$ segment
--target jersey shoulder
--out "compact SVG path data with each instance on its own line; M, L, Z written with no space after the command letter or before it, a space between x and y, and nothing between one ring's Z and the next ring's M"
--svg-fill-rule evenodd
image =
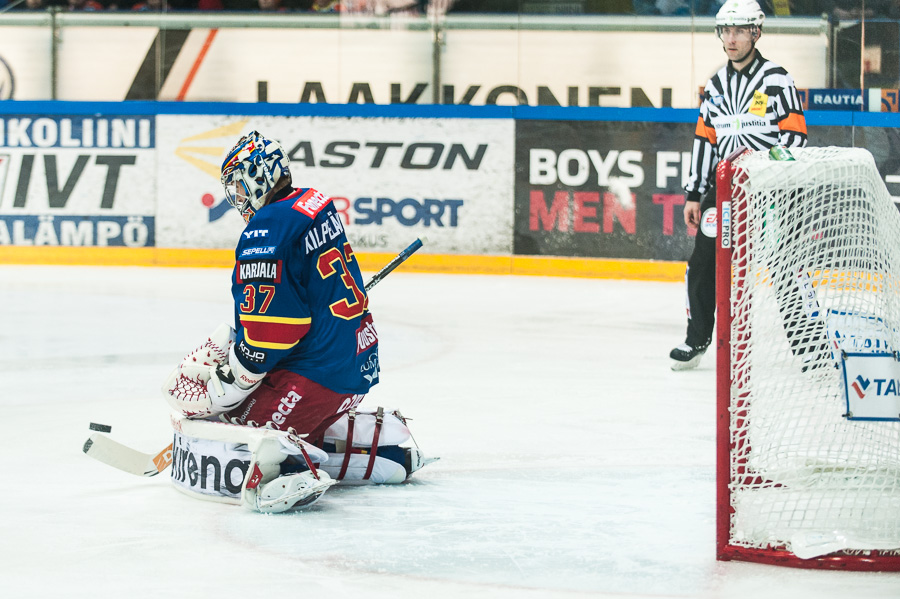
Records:
M325 209L331 202L330 197L312 188L300 188L295 190L284 198L266 206L257 213L267 222L284 222L291 225L308 227L321 211Z
M767 84L772 85L778 85L782 87L790 87L795 85L793 79L786 69L780 65L770 60L765 60L760 69Z
M312 226L318 214L331 204L330 198L312 188L294 189L291 194L259 210L244 230L238 245L238 259L278 253L278 249L285 243L303 237Z

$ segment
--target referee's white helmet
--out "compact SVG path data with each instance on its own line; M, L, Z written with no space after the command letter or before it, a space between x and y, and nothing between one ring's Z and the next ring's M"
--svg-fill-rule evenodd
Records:
M765 16L756 0L726 0L716 15L716 28L726 26L749 26L754 25L758 27L762 26L765 19Z

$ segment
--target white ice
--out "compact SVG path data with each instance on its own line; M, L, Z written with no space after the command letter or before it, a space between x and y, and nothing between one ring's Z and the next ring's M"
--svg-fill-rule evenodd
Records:
M401 408L421 449L442 458L401 486L333 489L307 512L265 516L177 493L166 476L137 478L90 459L81 452L90 421L111 425L113 438L147 452L161 450L170 440L168 409L158 390L168 372L221 322L232 320L227 269L1 266L0 287L3 309L0 331L0 431L4 452L0 516L0 598L120 598L197 597L440 598L647 597L797 598L900 597L900 575L796 570L754 564L717 562L714 557L714 357L708 354L696 372L670 372L667 351L683 339L684 292L681 284L554 278L393 273L371 292L371 304L380 336L382 379L363 405Z

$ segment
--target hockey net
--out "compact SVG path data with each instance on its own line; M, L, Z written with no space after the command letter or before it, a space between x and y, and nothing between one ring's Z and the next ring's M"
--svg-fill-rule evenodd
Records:
M717 541L719 559L738 559L802 567L834 567L850 569L900 570L900 418L855 420L847 407L846 352L879 352L889 355L900 347L900 215L880 177L871 154L858 148L791 148L795 160L774 160L768 152L739 151L718 165L717 178L720 230L717 263L718 526Z

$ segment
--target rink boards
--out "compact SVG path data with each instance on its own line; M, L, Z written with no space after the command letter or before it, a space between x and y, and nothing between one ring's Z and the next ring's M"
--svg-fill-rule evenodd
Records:
M240 135L254 129L279 140L290 155L294 186L312 186L333 197L362 265L375 268L418 236L426 245L407 267L425 271L539 274L678 280L694 242L681 217L696 110L608 108L306 105L292 104L11 102L0 106L0 259L7 263L141 264L198 266L229 264L244 221L225 202L218 174L222 158ZM811 145L861 145L872 151L890 190L896 178L890 158L900 147L895 114L808 113Z

